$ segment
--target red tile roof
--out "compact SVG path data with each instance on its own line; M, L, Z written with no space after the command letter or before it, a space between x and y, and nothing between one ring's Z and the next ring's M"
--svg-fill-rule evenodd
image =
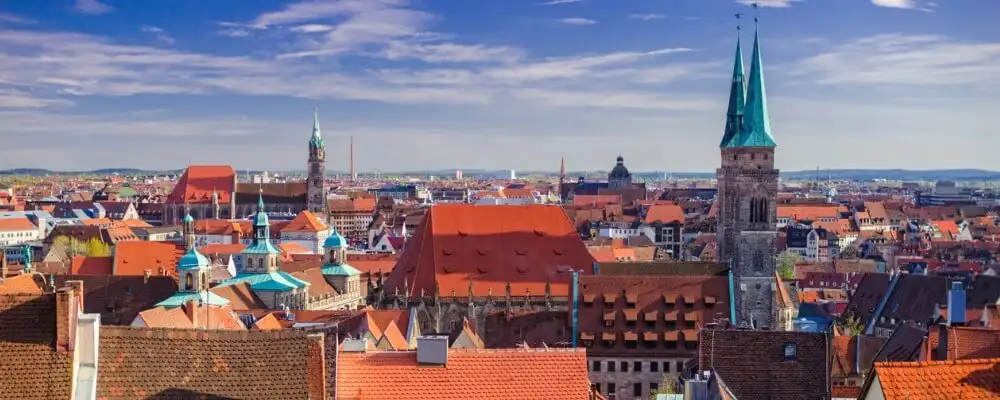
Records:
M386 284L387 294L404 288L404 283L409 285L410 295L424 294L431 297L437 289L443 297L453 292L464 295L469 292L469 279L473 282L472 289L475 296L486 296L492 287L493 295L502 295L509 281L513 295L522 295L527 291L536 296L544 295L546 281L550 282L552 296L567 296L569 292L570 270L575 268L585 274L591 269L594 261L561 207L545 205L485 205L443 204L430 207L420 228L410 240Z
M997 399L1000 392L1000 358L950 361L914 362L876 362L874 370L882 392L881 394L885 400L945 399L961 399L965 400L982 399ZM866 385L866 393L876 389L869 385Z
M176 276L176 269L178 261L184 254L183 247L171 242L141 241L127 241L116 244L114 251L114 275L144 275L144 271L149 270L154 275L167 275Z
M445 400L505 400L514 399L525 400L588 399L590 391L586 354L582 349L543 350L539 349L496 349L492 350L450 350L445 367L421 366L416 363L416 352L340 352L337 368L337 386L338 400L422 399Z
M320 220L316 215L309 211L302 211L282 229L282 231L289 232L318 232L328 229L327 224Z
M656 204L649 207L644 222L648 224L655 222L659 222L667 224L674 222L679 222L683 223L685 220L684 211L678 204Z
M948 346L947 359L952 360L961 360L991 358L1000 358L1000 330L964 327L953 327L948 328L947 342ZM938 346L941 332L939 327L930 327L926 341L926 348L928 352L935 352Z
M0 218L0 231L26 231L39 229L27 218Z
M113 257L93 257L77 256L72 259L70 270L70 274L97 275L112 275L113 267Z
M166 202L177 204L183 203L198 204L211 203L212 192L217 193L220 204L228 204L235 189L236 181L236 171L229 165L191 165L184 173L168 196Z
M71 399L72 377L72 354L56 351L57 319L56 294L0 294L0 360L3 360L0 376L0 397L7 399Z

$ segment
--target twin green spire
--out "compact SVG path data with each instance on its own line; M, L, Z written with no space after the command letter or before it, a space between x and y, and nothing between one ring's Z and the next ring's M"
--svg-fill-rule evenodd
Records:
M777 147L771 132L767 108L766 93L758 35L755 31L750 74L748 85L744 88L744 74L741 44L738 38L736 54L725 133L720 145L721 148L763 147Z

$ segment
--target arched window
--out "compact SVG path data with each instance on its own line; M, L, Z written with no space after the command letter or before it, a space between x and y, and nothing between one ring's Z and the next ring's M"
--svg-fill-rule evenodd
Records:
M185 277L185 283L184 288L185 290L189 290L193 289L193 275L192 273L188 273Z
M758 213L759 222L764 223L768 222L769 218L768 217L768 203L766 199L759 199L759 205L760 209Z
M756 214L758 209L757 204L757 199L755 198L751 198L750 201L750 209L749 222L751 223L755 223L757 219Z

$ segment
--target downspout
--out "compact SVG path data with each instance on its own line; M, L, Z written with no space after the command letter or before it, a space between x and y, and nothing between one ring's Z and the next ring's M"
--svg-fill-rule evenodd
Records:
M899 279L902 274L896 274L891 279L889 287L884 296L880 301L878 305L874 314L873 313L865 332L866 335L872 335L874 327L879 317L882 313L887 302L889 298L892 294L897 283Z
M578 325L578 284L579 272L575 268L572 272L572 313L571 322L572 338L571 336L572 343L572 347L577 347ZM595 269L596 267L596 261L595 263Z
M731 267L728 272L728 282L730 299L729 303L730 309L730 322L735 325L737 323L736 318L736 307L735 303L736 301L734 284L735 286L734 276Z

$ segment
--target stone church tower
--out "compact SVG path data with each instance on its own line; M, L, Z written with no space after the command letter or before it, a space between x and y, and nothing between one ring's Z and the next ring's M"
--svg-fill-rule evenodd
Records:
M730 264L734 279L735 323L756 328L775 327L776 315L775 296L776 290L776 205L779 171L774 168L775 142L770 131L760 48L757 33L755 32L751 65L748 83L744 84L744 71L741 45L738 40L725 133L720 145L721 155L721 167L717 169L719 214L717 231L719 260Z
M309 142L309 149L307 185L307 209L316 214L325 220L326 216L326 197L324 185L325 171L325 145L321 136L321 132L318 120L318 111L314 109L314 119L312 136Z

